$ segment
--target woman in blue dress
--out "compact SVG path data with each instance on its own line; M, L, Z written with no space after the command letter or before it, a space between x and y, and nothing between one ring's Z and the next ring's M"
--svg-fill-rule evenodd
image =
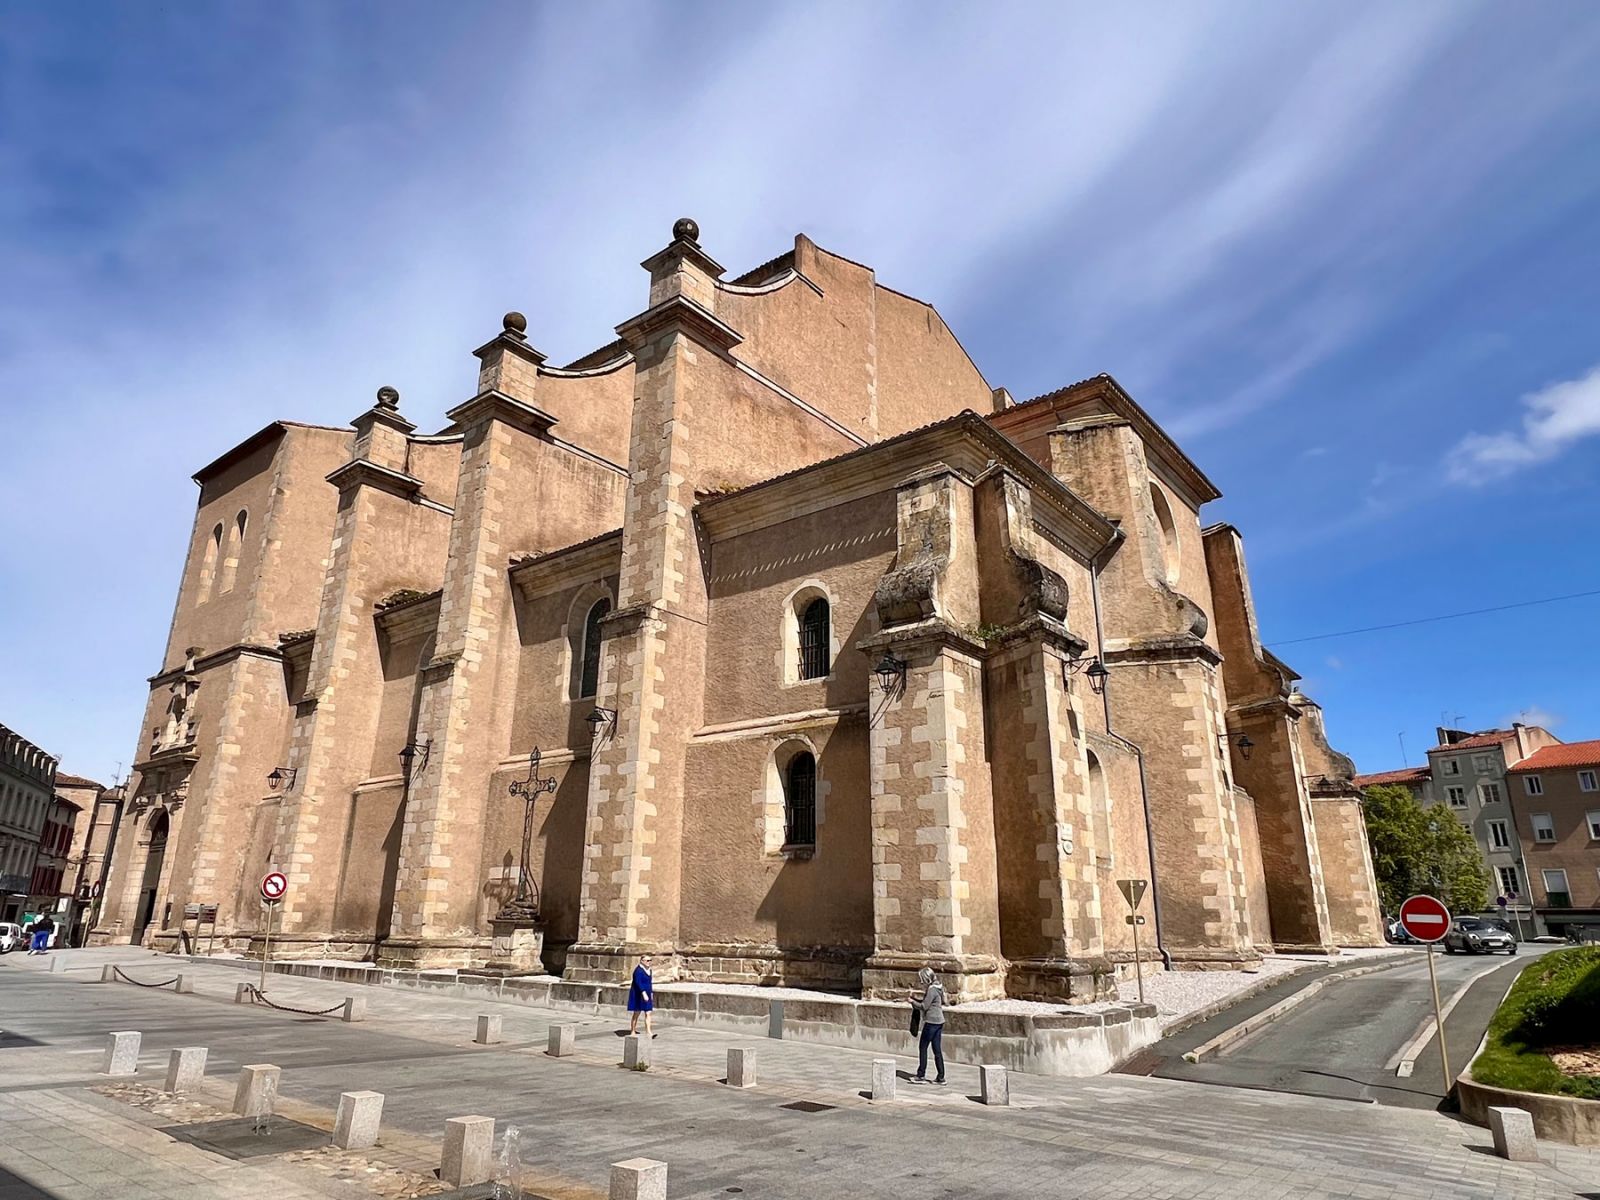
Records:
M652 1020L653 1002L653 981L650 969L651 960L649 954L644 954L633 973L628 1003L630 1015L630 1034L636 1034L641 1012L644 1017L646 1032L654 1039Z

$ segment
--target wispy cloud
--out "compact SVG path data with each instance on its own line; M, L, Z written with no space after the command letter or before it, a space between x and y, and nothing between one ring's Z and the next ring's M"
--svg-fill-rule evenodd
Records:
M1521 398L1524 412L1519 430L1488 434L1471 433L1455 445L1447 461L1448 476L1455 482L1475 487L1504 478L1528 467L1554 459L1579 441L1600 435L1600 364L1579 378L1555 383Z

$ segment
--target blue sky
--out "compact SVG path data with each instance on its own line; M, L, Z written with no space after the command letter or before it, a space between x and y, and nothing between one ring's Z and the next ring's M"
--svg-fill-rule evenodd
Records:
M0 719L63 758L63 769L107 779L132 756L148 675L158 670L196 494L188 474L275 416L342 425L386 382L401 388L407 415L430 427L471 390L475 347L510 307L528 313L531 340L559 362L596 346L645 302L639 260L663 244L677 215L697 217L707 249L736 272L785 250L798 229L939 307L992 381L1022 398L1103 370L1114 375L1184 443L1226 495L1204 515L1242 528L1268 642L1600 588L1600 71L1600 8L1571 1L1519 6L1412 0L1409 4L971 5L360 4L11 6L0 20L0 408L11 435L0 483ZM1415 762L1443 713L1473 728L1544 713L1564 738L1600 737L1596 598L1279 648L1326 707L1332 735L1367 771L1399 766L1401 732Z

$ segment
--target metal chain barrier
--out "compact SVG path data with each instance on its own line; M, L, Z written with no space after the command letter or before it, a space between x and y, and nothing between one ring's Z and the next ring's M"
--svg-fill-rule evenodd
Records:
M259 1002L275 1010L299 1015L321 1017L341 1012L345 1006L343 999L331 1008L324 1010L308 1010L275 1003L268 999L265 993L255 985L245 984L246 989L251 998L252 1003Z
M176 976L166 981L158 983L143 982L132 978L117 967L113 966L114 974L125 982L138 986L148 988L160 988L175 985L180 978Z

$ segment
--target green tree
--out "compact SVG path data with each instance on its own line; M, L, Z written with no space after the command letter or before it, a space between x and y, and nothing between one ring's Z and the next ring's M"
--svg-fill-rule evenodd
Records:
M1387 785L1365 789L1363 805L1383 911L1394 917L1403 899L1414 894L1428 894L1443 900L1453 913L1480 911L1488 902L1490 879L1471 833L1444 807L1423 808L1405 786Z

